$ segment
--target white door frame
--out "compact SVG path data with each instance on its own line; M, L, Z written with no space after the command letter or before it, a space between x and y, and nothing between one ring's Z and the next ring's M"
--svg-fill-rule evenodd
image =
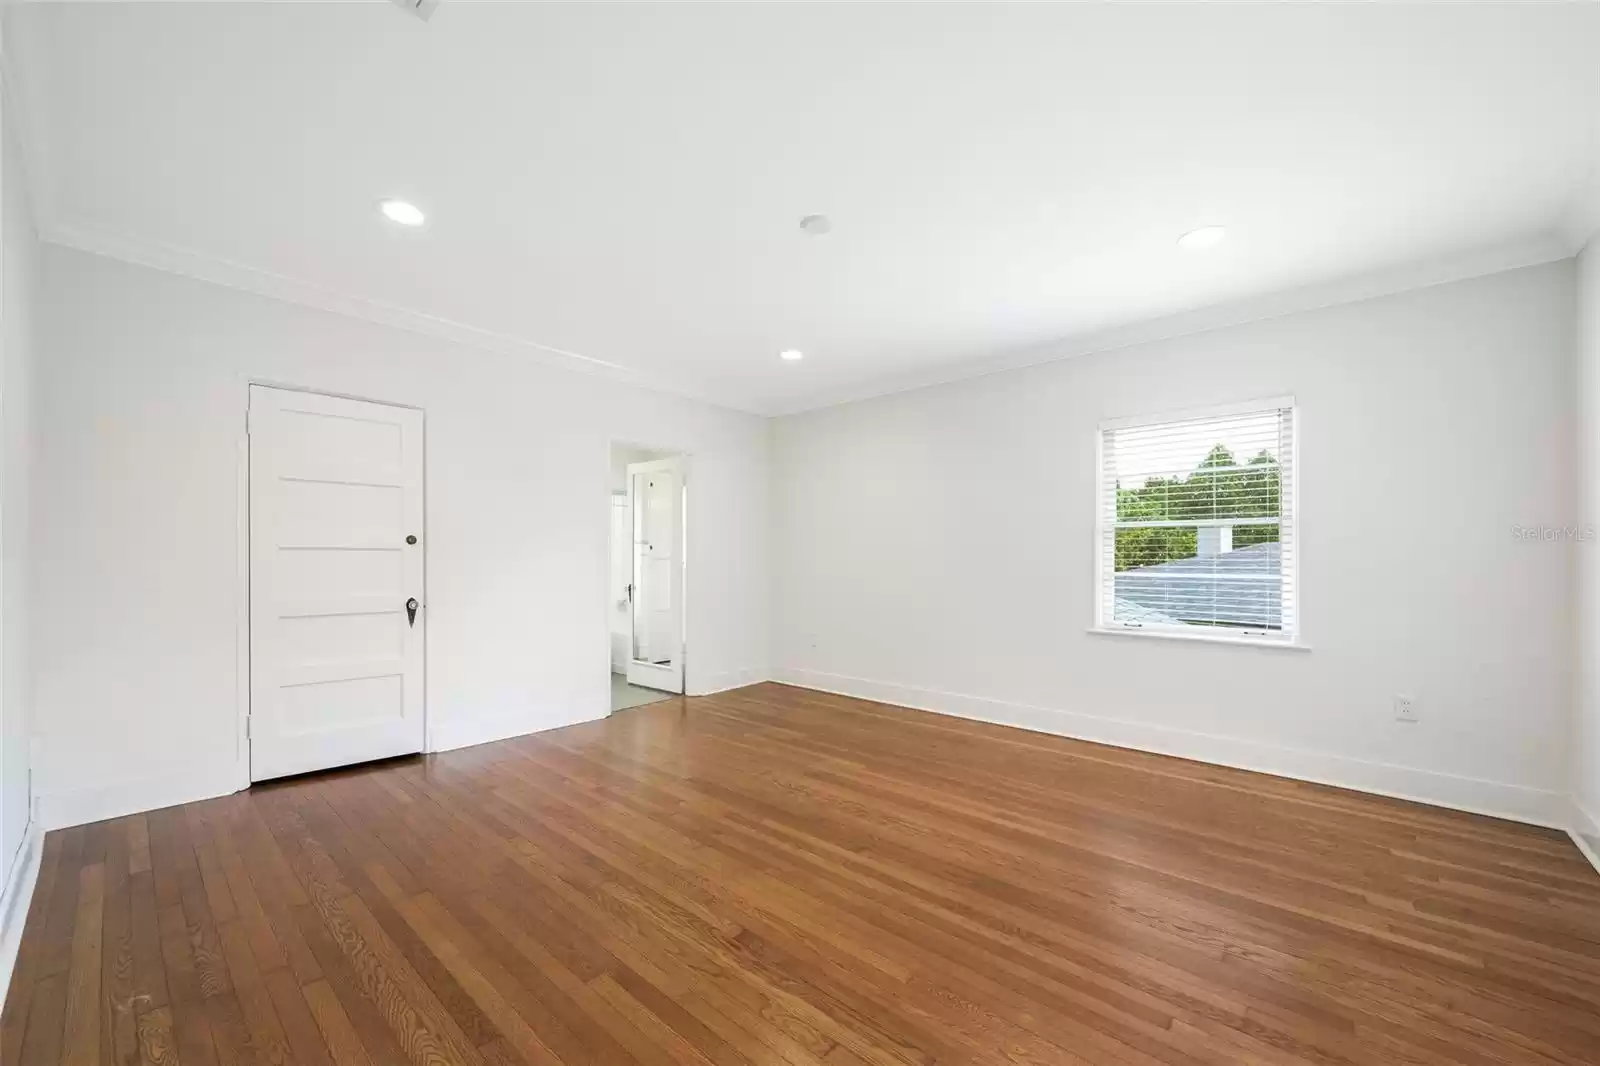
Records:
M688 694L689 594L689 539L692 469L692 454L669 446L657 446L617 440L609 443L612 448L627 448L663 456L658 462L669 462L676 465L681 481L681 527L679 533L682 543L682 568L678 576L680 584L679 651L682 662L682 675L679 694ZM633 527L632 488L630 478L628 513L628 528L631 541ZM607 677L611 674L609 620L607 626ZM631 661L632 621L630 606L630 646L629 657ZM609 509L611 495L608 487L607 504ZM641 463L629 463L630 468ZM629 549L631 559L632 547L630 542Z
M425 407L371 396L313 387L266 378L250 377L242 383L242 412L236 444L237 453L236 656L236 773L237 791L252 787L249 736L251 705L251 617L250 456L249 416L251 388L255 386L379 404L418 411L423 414L423 516L421 534L423 583L422 610L427 611L427 556L430 542L427 527L427 424ZM424 752L435 751L428 704L429 643L424 636L422 704Z

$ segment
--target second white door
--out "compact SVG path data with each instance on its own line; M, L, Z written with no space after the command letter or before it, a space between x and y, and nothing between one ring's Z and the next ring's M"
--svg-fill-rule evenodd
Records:
M251 779L256 781L420 751L424 749L423 472L423 414L419 410L252 385L250 409Z
M633 532L633 628L627 679L632 684L679 693L684 691L683 636L683 460L674 458L627 465Z

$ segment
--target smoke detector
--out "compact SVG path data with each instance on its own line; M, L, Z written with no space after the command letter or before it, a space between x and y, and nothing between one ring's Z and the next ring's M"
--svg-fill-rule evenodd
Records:
M439 0L390 0L397 6L409 12L424 21L428 21L438 5Z
M832 222L826 215L818 214L812 214L803 217L800 221L799 226L804 233L810 236L822 236L830 232L832 228Z

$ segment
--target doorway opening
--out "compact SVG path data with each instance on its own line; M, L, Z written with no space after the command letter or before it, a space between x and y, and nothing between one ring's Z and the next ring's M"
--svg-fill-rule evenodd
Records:
M611 448L611 487L609 625L612 712L670 699L685 693L685 618L687 458L682 454L614 443Z

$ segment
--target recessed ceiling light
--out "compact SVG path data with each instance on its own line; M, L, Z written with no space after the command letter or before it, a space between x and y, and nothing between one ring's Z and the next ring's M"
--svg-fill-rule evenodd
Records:
M791 362L803 359L804 355L802 351L794 349L788 349L779 353L782 360Z
M425 220L425 216L422 211L409 202L393 199L382 201L379 206L383 214L392 221L401 225L414 227L422 225Z
M1227 230L1221 226L1204 226L1185 233L1178 240L1178 246L1188 250L1200 250L1214 247L1223 241Z
M832 227L831 220L825 215L813 214L802 217L799 224L802 231L810 236L820 236L829 233Z

